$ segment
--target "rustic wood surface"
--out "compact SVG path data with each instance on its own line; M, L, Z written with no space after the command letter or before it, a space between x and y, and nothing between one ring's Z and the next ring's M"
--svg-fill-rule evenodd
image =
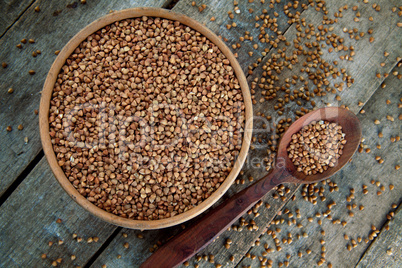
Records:
M401 22L400 1L375 1L382 8L376 12L372 2L346 0L326 2L329 18L334 18L334 13L346 4L348 8L331 31L345 38L345 44L354 46L356 54L352 61L340 60L339 56L347 53L328 52L328 46L322 49L324 59L328 62L339 61L338 68L344 68L355 80L350 87L314 100L319 108L329 103L334 106L345 105L357 114L362 108L366 113L358 115L363 127L364 145L371 149L370 153L357 153L343 171L331 178L331 183L337 183L337 192L328 182L315 185L316 190L323 189L326 200L322 202L317 193L317 205L304 200L302 196L308 189L291 184L285 185L265 196L261 206L243 217L248 226L241 226L240 222L224 233L213 243L189 261L191 266L214 267L217 263L227 267L259 267L264 259L273 266L310 267L318 266L325 246L325 265L330 263L335 267L381 267L385 264L401 267L400 248L401 238L400 211L389 223L389 231L385 227L388 213L395 210L390 205L400 206L402 189L399 172L394 167L401 164L401 144L389 139L401 134L400 107L401 103L400 76L402 69L396 66L402 54L402 28L396 25ZM95 219L73 202L59 187L42 155L35 111L38 107L41 88L54 57L54 51L59 49L82 27L110 11L137 6L167 6L170 1L121 1L114 3L107 1L87 1L86 5L69 1L31 1L20 5L20 11L7 12L15 3L7 3L0 12L8 23L0 23L0 30L10 27L4 35L0 32L0 62L8 62L8 68L0 68L0 84L2 95L0 101L0 175L0 195L4 195L0 209L0 267L49 267L54 259L62 258L61 266L68 267L74 265L100 267L138 267L156 247L180 231L182 226L144 232L116 227ZM195 18L226 39L229 46L240 42L241 48L232 49L239 54L238 60L246 74L250 65L254 72L248 75L249 85L262 75L261 66L285 46L282 42L275 48L257 41L238 42L247 30L256 40L259 30L254 27L256 15L261 15L264 7L272 18L278 12L278 27L291 44L297 33L295 24L289 25L282 8L289 1L282 1L270 8L269 1L239 1L240 14L235 13L233 1L197 0L194 8L189 0L179 0L173 10ZM267 173L263 165L258 168L253 160L268 157L266 138L275 131L275 125L283 118L294 118L294 111L302 108L292 102L286 104L283 115L277 116L273 101L260 102L260 89L256 86L254 114L262 113L273 116L270 122L257 115L255 122L256 136L262 136L262 143L256 142L235 185L230 188L225 197L231 196ZM322 23L324 14L313 7L303 11L298 5L301 16L316 27ZM299 72L302 66L294 66L293 70L284 69L279 76L279 83L285 84L285 79ZM342 31L355 28L366 34L357 42ZM24 38L35 38L35 44L24 44L21 50L15 46ZM372 224L379 232L377 239L364 243L371 233ZM79 244L72 239L73 232L85 239ZM98 236L99 242L88 244L86 238ZM214 260L197 260L197 256L207 257L214 254ZM273 232L280 241L281 251L274 243ZM229 249L223 247L228 237L233 241ZM42 53L35 58L30 53L39 48ZM374 158L378 155L386 161L380 165ZM357 244L348 252L347 245L352 245L352 238ZM197 9L202 3L208 6L201 12ZM226 25L234 22L238 25L228 30ZM265 255L265 243L273 251ZM368 194L363 194L362 184L367 185ZM48 253L48 259L41 260L41 253ZM265 57L261 53L265 47L270 49ZM9 124L13 127L12 133L4 130ZM353 217L346 205L354 206ZM331 86L342 81L338 78L331 81ZM361 15L358 22L354 21L358 10ZM379 181L380 186L372 185L370 180ZM227 11L233 11L234 19L229 18ZM27 73L31 68L37 73L31 76ZM22 131L16 130L19 124L25 125ZM393 116L394 122L387 120L386 115ZM377 137L379 130L383 132L384 138ZM37 5L42 10L38 13L33 10ZM306 101L302 107L313 108ZM373 123L375 119L382 121L378 126ZM386 252L391 246L393 251L390 256ZM11 94L6 93L10 87L15 91ZM24 136L29 138L28 144L24 144ZM330 214L327 207L333 200ZM253 14L249 14L248 8L254 8ZM352 187L355 192L349 202ZM76 260L71 261L71 254L76 255ZM48 241L53 241L54 245L49 248ZM55 223L58 218L62 219L62 223ZM57 245L60 238L64 244ZM369 43L370 35L375 39ZM392 104L385 104L388 98ZM381 143L381 150L375 147ZM371 35L366 32L373 28ZM390 191L389 184L395 185ZM252 48L256 42L258 49ZM306 249L313 251L307 255ZM357 11L351 9L358 5ZM345 233L350 240L344 239ZM319 244L322 238L325 244ZM300 251L304 257L298 257ZM357 242L360 235L362 242Z

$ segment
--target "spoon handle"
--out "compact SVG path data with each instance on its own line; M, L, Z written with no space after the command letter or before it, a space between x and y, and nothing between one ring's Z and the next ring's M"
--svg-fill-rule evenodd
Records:
M190 226L167 242L145 261L140 268L175 267L188 259L204 248L229 227L245 213L255 205L267 192L279 184L285 182L287 177L290 176L286 169L274 169L273 171L254 184L246 188L233 196L215 208L210 211L202 218Z

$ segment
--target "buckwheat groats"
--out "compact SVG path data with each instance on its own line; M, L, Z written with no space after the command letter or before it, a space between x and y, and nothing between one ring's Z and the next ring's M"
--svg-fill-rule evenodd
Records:
M335 167L337 160L342 155L344 146L346 142L345 135L342 131L342 127L336 123L320 120L303 127L298 133L292 135L292 139L287 149L289 157L297 168L297 171L302 172L307 175L322 173L330 167Z
M230 172L241 147L244 123L244 103L240 86L229 61L212 42L194 30L178 22L159 18L144 17L120 21L107 26L91 35L79 45L66 61L59 74L53 90L49 114L50 136L58 163L74 187L91 202L104 210L123 217L141 220L153 220L167 218L186 211L199 204L218 188Z

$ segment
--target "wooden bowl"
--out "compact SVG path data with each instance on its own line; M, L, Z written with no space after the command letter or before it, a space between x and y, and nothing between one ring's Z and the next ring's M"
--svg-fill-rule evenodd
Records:
M250 143L252 131L252 103L247 81L245 76L239 64L230 50L221 39L206 27L194 20L184 15L175 13L168 10L157 8L134 8L115 12L107 15L95 21L87 26L75 35L65 46L61 51L51 67L45 82L41 97L39 118L40 132L44 152L51 168L56 178L65 191L81 206L91 213L107 222L124 227L143 230L164 228L182 223L195 217L203 212L216 202L230 187L237 176L246 158ZM221 186L199 205L185 212L166 219L154 220L135 220L121 217L108 212L96 206L79 193L67 178L57 161L52 145L49 133L49 112L50 102L56 78L60 71L66 60L80 44L83 41L90 35L100 29L114 22L130 18L142 17L141 16L155 17L164 18L182 23L201 33L217 46L230 62L234 70L241 87L245 105L245 122L243 139L240 153L231 171Z

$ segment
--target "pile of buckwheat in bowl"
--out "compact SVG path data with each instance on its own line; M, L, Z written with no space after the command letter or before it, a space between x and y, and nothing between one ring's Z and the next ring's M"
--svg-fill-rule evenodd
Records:
M51 98L49 113L49 132L53 148L59 165L68 179L81 195L101 209L122 217L137 220L157 220L171 217L189 210L207 199L221 184L230 172L241 149L244 125L245 107L239 82L229 61L215 44L198 32L177 21L146 16L139 18L127 19L110 24L87 37L68 58L58 74Z

